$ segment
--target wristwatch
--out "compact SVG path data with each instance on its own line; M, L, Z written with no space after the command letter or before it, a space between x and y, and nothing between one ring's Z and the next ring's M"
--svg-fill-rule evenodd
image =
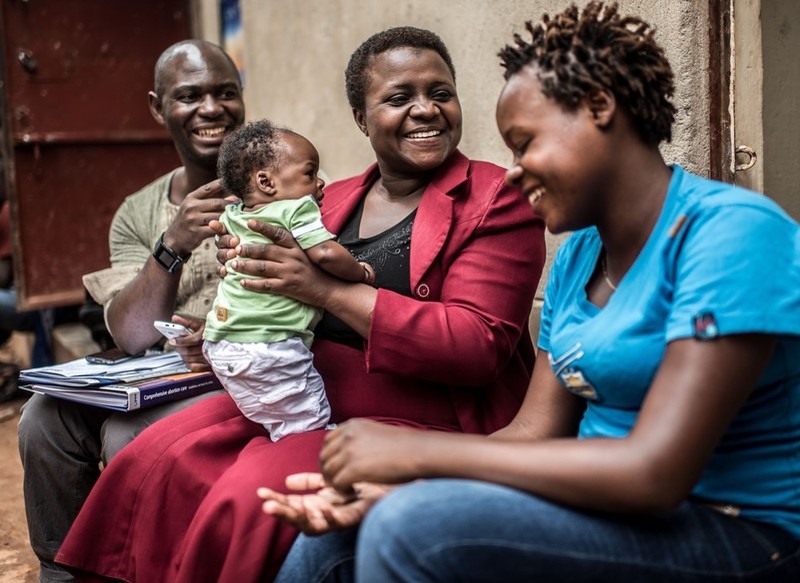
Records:
M162 233L155 246L153 252L153 256L160 265L170 273L172 273L185 263L191 256L191 252L183 256L178 255L164 243L164 233Z

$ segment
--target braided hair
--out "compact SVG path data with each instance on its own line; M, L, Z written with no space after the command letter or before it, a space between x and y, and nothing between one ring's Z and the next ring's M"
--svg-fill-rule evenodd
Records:
M514 45L506 45L499 53L506 81L529 64L535 66L543 94L569 109L575 109L587 95L596 90L610 91L630 115L640 136L646 143L653 144L671 140L671 129L676 111L670 100L674 92L673 73L661 47L653 40L654 28L636 16L620 16L617 3L605 6L602 1L592 0L580 11L574 4L551 19L546 13L536 25L526 21L525 27L532 39L526 42L519 34L514 34Z
M388 29L374 34L365 41L354 51L349 60L345 73L345 84L347 99L352 108L363 112L365 105L365 96L368 77L367 73L373 57L394 49L407 47L433 50L442 58L455 80L455 69L447 47L438 35L427 30L409 26L403 26Z

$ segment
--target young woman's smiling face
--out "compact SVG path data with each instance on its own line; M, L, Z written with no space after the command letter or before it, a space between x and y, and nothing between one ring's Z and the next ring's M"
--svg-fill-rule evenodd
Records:
M433 50L408 47L399 47L374 56L368 70L369 79L366 85L364 111L354 110L354 116L359 126L368 136L382 169L401 174L415 174L436 169L450 156L460 142L462 127L462 114L453 76L441 56Z
M511 77L503 89L498 101L496 116L499 131L514 157L506 177L507 182L518 185L529 200L535 212L540 215L551 232L558 233L579 229L596 223L604 199L603 134L591 108L582 102L575 110L569 110L541 92L537 71L534 67L527 66Z

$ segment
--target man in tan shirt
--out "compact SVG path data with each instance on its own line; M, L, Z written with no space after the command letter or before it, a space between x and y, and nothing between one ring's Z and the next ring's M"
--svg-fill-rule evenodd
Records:
M198 331L217 289L215 248L208 222L219 217L226 203L216 177L216 162L221 141L244 121L242 90L237 68L220 47L204 41L181 41L165 50L155 66L155 88L149 95L150 110L156 120L167 128L183 165L127 198L115 215L110 232L111 267L85 276L84 283L95 300L104 306L107 325L116 345L130 353L142 351L162 339L153 326L153 320L170 320L175 313L192 329ZM124 414L34 394L23 410L19 428L19 445L24 471L24 496L32 547L41 561L40 582L73 580L71 575L53 563L54 556L98 476L100 462L106 462L145 427L203 396ZM188 365L197 370L207 367L197 342L197 350L178 348Z

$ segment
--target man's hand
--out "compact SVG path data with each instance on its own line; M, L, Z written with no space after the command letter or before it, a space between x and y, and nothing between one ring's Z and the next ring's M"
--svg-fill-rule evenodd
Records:
M172 315L172 321L183 325L194 331L191 335L184 336L172 339L168 341L181 356L189 370L195 372L212 370L209 364L202 353L203 335L205 324L204 320Z
M352 495L345 495L326 485L321 474L313 473L301 473L288 476L285 483L289 490L298 491L318 490L314 493L298 494L285 494L263 487L258 489L257 495L265 501L262 507L265 513L276 517L294 526L306 534L317 535L354 526L361 522L369 509L380 499L390 491L391 487L376 484L360 483L354 487Z
M230 201L223 197L224 192L220 184L219 180L215 180L188 194L179 207L177 215L170 224L164 235L164 243L176 253L182 256L194 251L203 241L215 233L210 226L211 221L217 221L227 205Z

